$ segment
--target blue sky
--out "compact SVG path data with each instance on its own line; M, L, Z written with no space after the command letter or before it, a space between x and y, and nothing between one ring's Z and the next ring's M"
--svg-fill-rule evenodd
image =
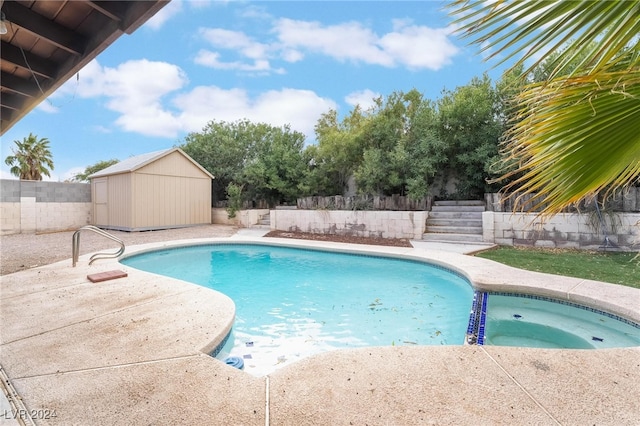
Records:
M443 89L454 89L487 72L495 81L503 70L483 61L476 49L452 34L451 20L443 9L446 3L441 1L227 1L173 1L132 35L123 35L85 68L2 136L0 173L2 178L13 178L3 160L11 153L14 140L20 140L30 133L49 139L55 167L50 180L62 181L100 160L120 159L181 144L188 132L198 132L211 120L233 121L245 118L278 126L287 124L306 135L308 143L314 143L313 127L322 113L335 108L341 115L348 113L357 103L366 108L374 97L415 88L431 99L438 98Z

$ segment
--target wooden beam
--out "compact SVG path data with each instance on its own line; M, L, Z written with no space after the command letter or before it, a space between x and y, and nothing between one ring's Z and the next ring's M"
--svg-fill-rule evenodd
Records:
M14 120L16 113L16 111L3 107L1 108L0 109L0 113L1 127L4 129L7 124L12 122Z
M0 74L0 81L1 87L24 96L31 97L36 96L40 91L37 86L33 79L25 80L14 75L2 72Z
M109 18L114 21L121 22L126 13L127 7L126 3L119 1L89 1L88 4L93 8Z
M0 105L3 107L15 110L19 110L24 107L25 100L24 96L7 92L0 92Z
M14 1L5 1L2 6L2 9L5 14L6 20L10 21L14 26L18 26L45 40L54 45L75 55L81 55L85 53L86 39L82 36L69 29L62 26L34 12L30 9Z
M28 71L29 69L40 76L48 78L52 78L55 76L56 68L56 64L53 62L27 51L21 51L21 49L4 41L0 42L0 50L2 53L2 61L10 63Z

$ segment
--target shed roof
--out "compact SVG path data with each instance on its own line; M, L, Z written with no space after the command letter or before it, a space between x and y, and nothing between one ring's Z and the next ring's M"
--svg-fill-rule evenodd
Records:
M133 172L159 159L177 151L202 171L208 175L213 179L215 177L182 150L174 147L169 149L151 152L135 156L129 158L97 172L89 176L89 179L124 173L128 173Z

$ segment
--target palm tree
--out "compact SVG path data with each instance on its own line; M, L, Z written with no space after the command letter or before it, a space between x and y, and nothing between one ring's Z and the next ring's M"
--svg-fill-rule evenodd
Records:
M50 172L54 167L52 158L52 154L49 148L49 140L46 138L40 138L30 133L28 137L24 137L22 141L16 140L14 142L18 149L12 149L13 155L9 156L5 159L5 163L11 167L10 172L16 176L23 180L34 180L41 181L43 175L50 176Z
M640 21L640 0L612 1L559 1L453 0L450 5L452 16L458 17L454 24L490 57L501 58L500 63L518 57L514 68L529 62L534 63L522 73L524 77L545 60L551 60L553 66L545 81L529 84L516 98L516 113L511 130L506 134L503 149L506 160L517 163L517 169L505 173L503 177L518 176L503 189L521 191L526 195L537 194L534 199L539 206L548 203L541 213L552 214L582 200L602 194L609 195L637 182L640 175Z

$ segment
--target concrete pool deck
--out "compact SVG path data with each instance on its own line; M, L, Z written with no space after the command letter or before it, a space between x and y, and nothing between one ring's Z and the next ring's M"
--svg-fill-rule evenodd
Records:
M314 356L280 369L266 377L254 377L205 355L223 339L233 322L234 305L225 295L196 285L135 270L112 260L99 261L89 267L86 254L73 269L70 260L2 276L0 303L0 365L10 387L9 402L31 417L22 419L25 424L167 424L317 425L506 424L637 424L640 413L637 390L640 379L640 347L599 350L561 350L483 346L402 346L336 351ZM233 237L146 244L127 248L126 254L181 244L242 241L407 256L449 266L468 276L477 288L542 294L598 307L640 322L640 290L586 280L523 271L487 260L441 250L351 245L335 243L264 238L241 233ZM115 269L126 271L129 277L92 284L86 275ZM11 413L1 412L0 424L14 424Z

